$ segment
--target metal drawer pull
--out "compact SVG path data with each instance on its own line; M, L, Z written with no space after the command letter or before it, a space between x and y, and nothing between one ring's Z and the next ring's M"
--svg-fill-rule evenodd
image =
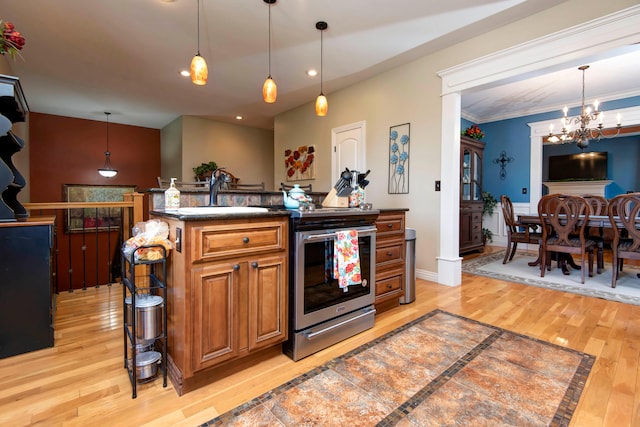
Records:
M393 257L393 253L391 252L387 252L387 256L391 257L392 255Z
M250 240L249 237L244 237L243 239L243 243L249 243Z
M251 266L254 268L257 268L259 266L258 262L252 262Z
M233 267L234 272L235 271L239 271L240 267L239 264L235 264Z

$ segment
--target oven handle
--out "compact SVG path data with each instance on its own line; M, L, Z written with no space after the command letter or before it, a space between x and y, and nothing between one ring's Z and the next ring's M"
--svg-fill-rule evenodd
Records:
M345 325L351 322L359 319L363 317L369 316L376 313L376 309L372 307L372 309L353 317L318 331L310 333L305 333L304 336L309 340L311 340L318 336L328 332L334 329Z
M331 233L315 234L305 235L304 239L307 241L319 240L323 240L327 238L334 238L336 235L336 231ZM369 227L371 228L355 228L356 231L360 234L376 232L378 230L374 227Z

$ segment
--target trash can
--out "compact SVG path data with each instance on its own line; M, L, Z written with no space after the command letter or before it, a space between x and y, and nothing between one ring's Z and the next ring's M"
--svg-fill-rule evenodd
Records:
M416 229L406 228L405 231L406 251L405 262L405 295L399 299L400 304L407 304L415 301L415 284L416 274L415 255Z

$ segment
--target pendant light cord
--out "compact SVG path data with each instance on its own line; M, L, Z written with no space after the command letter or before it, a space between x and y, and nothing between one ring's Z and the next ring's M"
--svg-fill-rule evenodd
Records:
M200 13L200 0L197 0L197 54L200 55L200 49L199 51L200 43L200 17L199 19Z
M323 93L323 34L324 30L322 28L321 31L321 65L320 69L321 87L321 96Z
M269 29L268 36L269 64L269 70L268 75L269 73L269 78L271 78L271 21L271 3L269 3L269 10L268 14L269 18Z
M111 113L109 112L105 112L106 117L107 121L107 153L109 153L109 117Z

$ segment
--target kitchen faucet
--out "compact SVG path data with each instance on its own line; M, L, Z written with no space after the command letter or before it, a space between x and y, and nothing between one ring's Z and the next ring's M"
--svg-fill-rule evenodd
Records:
M218 168L213 171L209 184L210 195L209 200L209 206L217 206L217 195L219 191L223 184L230 181L230 176L223 171L224 168Z

